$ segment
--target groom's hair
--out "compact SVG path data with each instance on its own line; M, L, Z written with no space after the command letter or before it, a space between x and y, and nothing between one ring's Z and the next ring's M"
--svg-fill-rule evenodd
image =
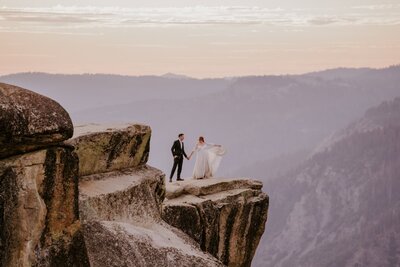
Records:
M181 133L177 136L180 137L184 135L185 134Z

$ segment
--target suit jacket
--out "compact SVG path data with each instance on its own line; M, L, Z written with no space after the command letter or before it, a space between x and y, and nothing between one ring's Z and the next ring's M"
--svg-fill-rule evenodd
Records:
M172 155L175 156L181 157L184 156L187 158L187 156L184 149L184 144L182 141L182 147L181 149L180 141L178 140L176 140L173 144L171 148Z

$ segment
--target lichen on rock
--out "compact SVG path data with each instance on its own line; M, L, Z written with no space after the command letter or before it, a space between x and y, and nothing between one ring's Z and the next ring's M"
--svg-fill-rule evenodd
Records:
M56 266L69 266L76 263L84 264L87 260L84 251L84 244L81 238L78 205L78 180L77 174L78 160L71 147L54 147L8 158L0 161L0 254L1 266Z
M79 156L80 161L79 166L79 171L81 176L85 176L98 173L102 173L136 167L146 163L149 156L150 144L151 128L145 125L135 124L105 125L93 124L89 124L75 127L75 136L67 142L74 146L76 152Z

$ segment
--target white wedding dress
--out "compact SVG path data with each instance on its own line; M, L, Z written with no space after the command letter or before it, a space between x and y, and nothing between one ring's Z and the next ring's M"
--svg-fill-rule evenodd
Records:
M197 179L208 178L213 177L218 169L223 155L227 152L223 147L205 143L204 145L197 144L193 151L196 155L196 159L194 168L193 173L193 179Z

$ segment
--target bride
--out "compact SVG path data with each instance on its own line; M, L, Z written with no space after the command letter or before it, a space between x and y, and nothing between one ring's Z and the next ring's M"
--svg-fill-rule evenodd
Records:
M195 152L196 154L196 160L193 172L193 179L200 179L213 177L217 170L222 159L222 156L227 152L223 149L221 145L217 145L205 143L204 137L200 136L198 142L188 158L189 160Z

